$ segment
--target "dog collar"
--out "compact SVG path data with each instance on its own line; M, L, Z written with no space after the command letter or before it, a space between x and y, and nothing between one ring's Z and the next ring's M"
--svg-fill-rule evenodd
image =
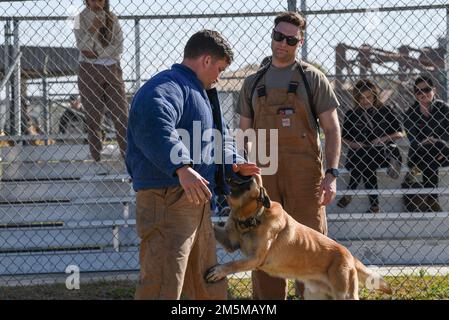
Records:
M259 196L256 200L258 203L258 207L256 210L256 214L251 216L245 220L238 220L238 222L239 226L243 229L251 229L256 227L260 225L261 224L261 220L260 218L263 212L263 205L264 199L263 194L261 189Z
M254 228L261 224L260 215L261 214L258 214L254 216L250 216L248 219L244 220L238 220L238 223L241 228L245 229L249 229Z
M259 209L260 211L261 212L256 215L250 216L248 219L244 220L238 220L238 222L239 226L243 229L251 229L256 227L260 225L261 223L261 218L260 220L261 213L264 211Z

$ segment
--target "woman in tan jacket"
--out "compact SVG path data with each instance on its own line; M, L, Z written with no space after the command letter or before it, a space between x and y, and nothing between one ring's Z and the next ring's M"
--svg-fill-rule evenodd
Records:
M100 126L105 112L110 111L117 135L117 140L123 157L126 150L126 131L128 108L125 94L125 90L120 63L120 57L123 51L123 34L117 17L109 10L109 0L85 0L86 8L79 14L79 24L75 30L76 43L80 53L79 59L80 63L78 85L82 103L86 113L86 120L90 150L92 156L95 161L100 161L102 147Z

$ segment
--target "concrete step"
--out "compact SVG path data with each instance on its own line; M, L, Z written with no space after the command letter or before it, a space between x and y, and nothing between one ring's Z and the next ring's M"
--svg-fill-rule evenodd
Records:
M391 189L396 188L400 189L405 176L408 171L408 168L402 167L399 179L394 179L390 178L386 173L386 169L381 169L377 170L378 186L379 189ZM344 169L340 169L340 175L337 180L337 186L338 190L347 190L350 178L348 170ZM439 173L440 182L438 187L449 188L449 168L440 168ZM364 183L360 182L358 188L363 189L364 187ZM420 174L417 178L418 181L421 181L422 177Z
M0 258L2 262L0 265L0 275L15 275L65 273L67 266L77 266L81 273L86 272L118 271L127 270L139 270L139 260L138 247L134 246L115 249L111 246L103 248L69 248L65 251L26 253L4 254L0 254Z
M116 222L112 221L99 221L96 225L92 224L88 226L72 226L65 224L58 226L34 228L14 228L2 229L0 232L0 253L12 253L38 251L59 250L64 248L83 247L96 247L103 248L108 246L112 246L117 249L121 246L139 245L139 240L135 228L135 221L131 221L132 225L126 225L124 220Z
M385 213L373 214L367 213L345 214L328 214L328 222L329 236L340 241L353 241L364 240L366 241L378 239L416 239L449 238L449 212L430 212L416 213L401 212L397 213Z
M69 251L53 252L29 253L1 254L0 275L46 274L57 273L64 273L67 267L71 265L78 266L81 272L132 270L139 270L139 255L137 246L121 247L117 250L112 247L97 249L88 248ZM438 239L434 240L387 240L343 242L355 257L360 259L366 265L390 266L399 265L444 265L449 263L449 253L446 249L449 245L449 239ZM217 246L218 263L223 263L242 258L240 251L230 254Z
M6 228L9 225L40 224L38 223L59 222L66 223L100 221L127 219L135 219L135 203L127 200L135 200L130 198L103 198L102 201L97 200L78 203L71 202L53 203L21 204L16 204L0 205L0 227Z
M390 239L380 240L379 239L367 241L340 241L344 245L350 250L352 254L358 258L364 263L370 265L424 265L449 264L449 252L447 249L449 246L449 239L445 238L435 239L410 239L394 240Z
M16 225L2 226L0 233L0 249L29 249L36 248L80 246L104 246L110 244L114 240L117 244L124 245L138 244L138 237L135 231L135 219L101 220L68 220L64 222L51 222L29 225ZM449 238L449 216L448 212L440 213L427 213L401 213L379 214L352 214L328 215L329 236L339 241L369 241L391 239L389 240ZM214 221L221 220L214 217Z
M41 161L45 162L54 161L79 161L90 160L92 159L89 151L89 146L84 144L53 144L55 145L41 146L32 146L28 145L26 146L18 145L11 147L4 147L0 148L0 161L8 163L15 162L36 162ZM116 145L104 144L102 154L106 157L119 159L119 151Z
M129 182L120 179L119 181L111 180L87 180L82 181L76 180L60 180L38 181L16 181L0 183L0 202L4 203L26 201L50 201L59 200L64 201L83 198L121 197L131 195L131 186Z
M416 192L417 193L426 194L434 192L439 194L439 201L440 205L444 211L449 211L449 189L443 189L441 188L436 190L432 189L428 190L422 189L396 189L378 190L379 198L379 203L381 208L381 212L401 212L405 211L405 207L403 203L403 194ZM353 192L349 191L339 191L335 200L329 205L326 208L328 214L354 213L365 212L369 209L370 205L367 194L371 193L375 193L375 191L365 190L357 190ZM345 208L338 208L337 203L343 194L352 194L352 202Z
M352 254L366 265L376 265L380 266L389 265L428 265L449 264L449 252L447 249L449 246L449 239L431 239L429 240L384 240L362 241L342 241L340 243L348 248ZM238 251L231 254L227 253L223 248L219 247L217 251L219 261L227 262L242 258L242 253Z
M113 159L101 161L101 168L92 161L60 161L38 162L24 162L0 163L0 178L2 181L11 180L20 180L69 179L79 179L85 176L89 176L107 173L108 174L122 174L126 173L125 166L123 160Z
M38 238L39 232L43 232L41 239L34 240L39 243L47 237L53 236L53 241L60 239L59 247L52 246L51 240L46 248L41 246L37 248L32 245L28 246L28 252L6 252L0 253L1 262L0 269L0 275L59 273L64 272L66 267L70 265L77 265L82 272L117 270L138 270L138 240L131 219L127 228L123 225L124 221L104 222L92 222L92 227L77 229L69 224L60 230L50 227L51 233L46 230L21 230L22 234L19 239L28 239L31 234ZM396 235L392 232L381 239L376 239L377 233L370 234L368 229L357 234L357 230L352 230L358 223L360 230L367 228L375 229L403 228L406 222L414 220L423 227L430 224L440 225L448 219L448 213L441 213L428 217L421 214L412 214L398 213L399 217L392 214L390 218L392 224L388 226L388 216L366 217L362 214L349 216L330 216L329 221L330 231L337 229L335 234L337 240L344 245L357 257L366 264L373 265L406 265L417 264L422 265L445 264L449 263L449 253L446 249L449 245L449 240L446 236L447 230L436 228L435 232L419 235L420 239L413 239L407 237L418 235L410 224L409 233ZM240 251L229 255L218 245L217 250L219 262L222 263L241 258ZM65 247L63 237L72 239L81 233L88 239L81 238L77 242L70 241L69 246ZM110 227L98 228L99 223L111 224L117 223L119 232L114 234ZM2 232L1 235L9 239L14 239L14 235ZM402 221L402 225L394 225L393 221ZM352 233L356 239L347 240ZM119 241L114 240L117 233Z
M369 241L379 239L391 239L395 240L408 239L430 239L449 238L449 213L445 212L433 213L435 212L419 213L414 213L400 212L398 213L387 213L371 214L367 213L347 214L328 214L327 218L328 222L329 237L342 241ZM215 218L211 219L215 222L222 221L226 221L226 218Z

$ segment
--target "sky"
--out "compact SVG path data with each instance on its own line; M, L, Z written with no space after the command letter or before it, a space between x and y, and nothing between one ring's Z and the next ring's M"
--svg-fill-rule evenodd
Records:
M438 38L446 35L446 10L423 10L396 12L376 12L376 8L384 6L399 6L447 4L448 0L423 1L380 0L344 1L308 0L307 10L362 9L373 10L362 13L319 14L308 15L308 60L321 64L330 76L334 73L335 55L335 46L341 42L354 46L359 46L365 43L388 50L395 50L401 45L411 45L412 47L437 46ZM235 52L235 60L230 69L235 70L247 64L258 63L265 56L270 54L270 34L275 16L251 17L247 15L242 17L175 19L154 18L141 21L141 58L142 78L145 79L181 60L183 47L191 34L203 28L209 28L219 30L233 47ZM287 0L237 0L233 1L215 0L154 0L111 0L112 10L119 15L148 15L155 16L221 13L248 13L277 12L287 9ZM64 46L71 47L75 42L71 23L64 21L25 21L20 24L20 41L22 45ZM82 0L51 0L47 1L0 2L0 16L72 16L84 6ZM135 67L134 20L120 20L125 36L125 52L122 58L122 65L126 79L133 79ZM74 85L52 86L52 92L71 91L76 89ZM0 31L0 43L4 43L4 34Z

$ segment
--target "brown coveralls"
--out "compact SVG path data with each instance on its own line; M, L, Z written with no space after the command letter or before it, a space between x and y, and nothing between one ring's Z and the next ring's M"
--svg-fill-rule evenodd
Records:
M276 174L263 176L263 184L272 200L280 203L286 212L290 214L295 220L322 233L327 235L327 225L325 213L325 207L318 204L320 185L323 177L322 166L322 158L319 137L307 110L304 102L307 97L296 96L300 77L300 72L296 70L287 90L283 88L266 90L265 75L261 78L256 91L257 96L254 107L254 114L253 129L278 129L278 170ZM252 275L253 285L253 298L258 299L285 299L287 295L287 280L278 278L274 278L261 271L254 271ZM269 144L265 150L270 150Z

